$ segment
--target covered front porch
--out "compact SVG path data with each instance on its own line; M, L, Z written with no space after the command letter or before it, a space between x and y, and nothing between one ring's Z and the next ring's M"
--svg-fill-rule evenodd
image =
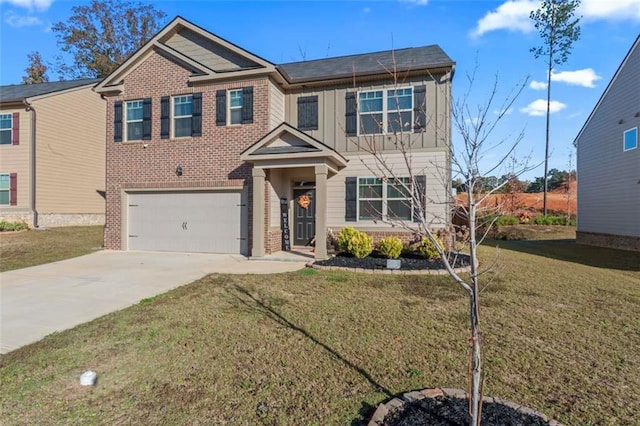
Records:
M289 251L297 248L313 246L315 259L327 259L327 210L328 202L327 181L338 173L347 165L347 160L336 151L292 126L282 123L243 153L240 159L253 165L252 174L252 245L251 256L257 258L263 257L269 253L280 250Z

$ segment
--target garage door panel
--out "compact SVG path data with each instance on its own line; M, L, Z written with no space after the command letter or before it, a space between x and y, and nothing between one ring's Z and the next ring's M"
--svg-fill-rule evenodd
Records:
M242 194L238 192L158 192L129 194L129 239L129 249L138 250L201 252L220 253L242 253Z

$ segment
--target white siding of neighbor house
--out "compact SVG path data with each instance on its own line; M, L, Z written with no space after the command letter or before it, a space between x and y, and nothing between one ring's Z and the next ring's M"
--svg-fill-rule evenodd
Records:
M283 122L285 119L285 95L283 91L272 81L270 81L269 90L269 130L273 129Z
M623 132L636 127L640 133L640 43L636 43L635 49L628 58L580 136L577 140L578 201L578 231L640 237L640 147L623 152Z

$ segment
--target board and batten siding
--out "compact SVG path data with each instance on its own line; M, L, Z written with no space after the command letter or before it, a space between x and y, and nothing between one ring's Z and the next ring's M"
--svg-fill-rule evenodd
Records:
M365 142L365 137L346 137L345 132L345 118L346 106L345 97L347 92L353 92L375 90L383 90L424 85L426 89L426 130L421 133L411 133L414 149L429 149L447 146L450 140L450 124L448 100L450 96L450 81L443 76L438 76L434 78L424 77L407 79L401 83L395 84L391 81L370 83L362 83L355 86L337 86L296 90L286 95L286 121L298 127L297 106L298 98L304 96L318 96L318 130L309 130L305 132L337 151L344 154L363 151L359 145ZM393 150L393 143L391 139L377 135L376 138L384 142L384 150Z
M105 214L105 201L99 191L105 192L105 180L106 102L89 87L79 89L41 98L32 103L37 112L37 138L36 159L37 175L36 184L38 213L43 214Z
M31 205L31 171L30 167L31 149L31 112L26 112L23 105L12 107L4 107L0 110L0 114L8 114L19 113L19 145L0 145L0 173L4 174L17 173L17 203L15 206L1 205L0 208L4 212L29 210Z
M269 130L273 129L282 123L285 119L285 95L283 91L271 80L269 82Z
M640 133L640 47L636 46L594 113L577 141L578 203L578 224L576 229L580 232L599 233L640 237L640 147L623 152L623 132L636 127Z

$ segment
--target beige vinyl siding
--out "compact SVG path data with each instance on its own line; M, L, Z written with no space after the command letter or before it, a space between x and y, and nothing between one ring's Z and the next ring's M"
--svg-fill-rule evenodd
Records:
M327 227L337 229L347 226L352 226L362 229L372 229L389 228L389 224L367 221L345 222L345 177L379 177L380 173L377 168L375 158L368 154L346 156L349 161L348 166L336 175L329 178L327 185L328 194ZM436 228L448 222L448 181L443 182L443 176L447 175L446 151L438 150L415 152L412 159L412 170L414 175L426 175L426 191L427 201L426 212L427 222ZM409 175L401 154L394 153L384 154L384 161L394 170L398 177Z
M105 191L105 176L106 102L88 87L47 97L32 102L37 112L37 181L37 207L39 214L57 213L62 214L76 214L81 213L104 214L105 201L98 191Z
M269 130L273 129L283 122L284 122L285 118L285 97L284 93L274 82L270 80L269 85Z
M215 71L225 71L236 70L255 67L255 63L242 56L227 49L187 29L183 29L171 37L165 44L174 49Z
M31 172L30 167L31 145L31 113L25 111L24 106L16 106L12 108L8 107L4 107L0 109L0 114L12 114L18 111L19 115L19 145L0 145L0 173L4 174L17 173L17 206L1 205L0 208L3 211L20 210L29 210L31 205Z
M375 90L385 90L404 87L426 85L426 102L427 124L426 131L422 133L410 133L414 149L429 149L448 146L450 138L450 126L447 101L450 95L450 81L442 77L422 77L409 79L395 86L393 82L377 83L364 83L357 86L346 86L323 88L315 88L292 91L286 98L286 117L288 122L295 126L298 126L297 107L297 99L301 96L318 96L318 129L305 132L339 152L347 154L362 151L361 146L372 137L345 137L345 111L346 107L345 98L347 92L353 92ZM386 136L377 135L375 140L381 143L384 150L393 150L393 142Z
M578 199L578 231L640 237L640 147L629 151L623 152L623 132L637 126L640 133L640 46L637 46L611 86L577 141Z

